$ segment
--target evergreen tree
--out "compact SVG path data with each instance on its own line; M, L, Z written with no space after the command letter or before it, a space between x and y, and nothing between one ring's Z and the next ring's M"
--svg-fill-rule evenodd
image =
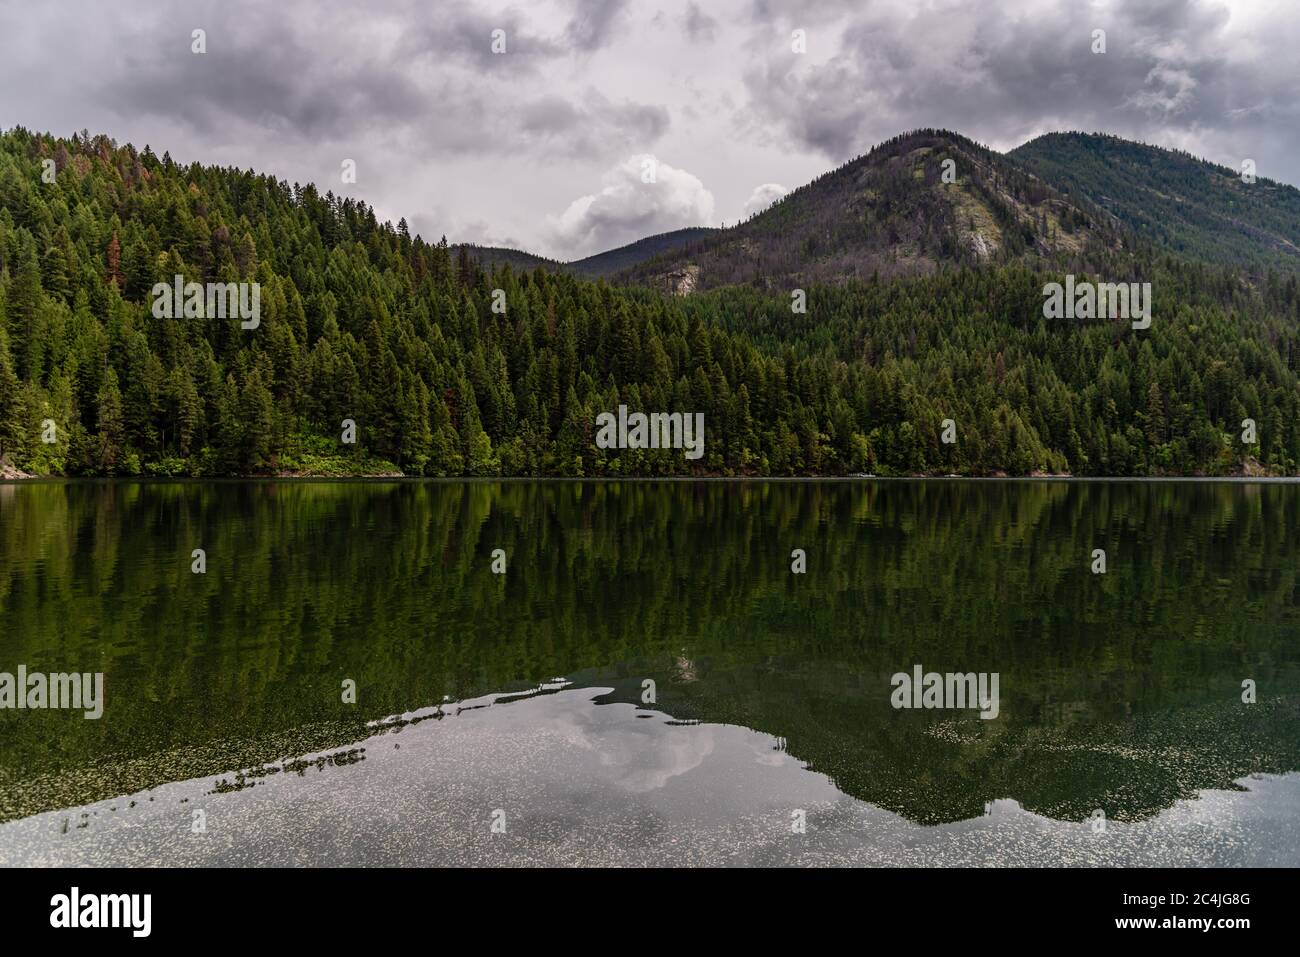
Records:
M126 454L125 441L125 429L121 396L115 371L111 367L104 373L104 379L97 398L97 434L99 442L98 469L108 475L116 474L125 463Z

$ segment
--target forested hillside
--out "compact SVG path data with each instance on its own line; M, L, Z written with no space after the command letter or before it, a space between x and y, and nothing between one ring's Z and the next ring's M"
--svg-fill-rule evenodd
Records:
M792 314L788 289L725 288L687 297L505 266L489 274L469 256L378 221L368 205L247 171L188 165L88 134L63 140L18 129L0 136L0 463L31 474L214 475L259 473L471 475L842 474L860 472L1147 474L1238 471L1253 457L1274 471L1294 473L1300 460L1300 293L1293 273L1251 282L1228 270L1132 251L1104 223L1069 222L1077 206L1044 216L1048 236L1097 235L1097 261L1154 285L1152 328L1136 332L1125 321L1042 319L1042 286L1062 266L1088 265L1091 247L1065 245L1062 257L1012 256L979 263L961 255L922 276L809 286L807 314ZM703 412L707 428L705 456L693 463L674 450L602 450L594 447L595 416L622 403L635 410ZM261 323L248 330L236 319L154 317L150 289L178 274L193 282L259 282ZM1258 422L1258 442L1241 442L1241 421ZM956 443L939 441L944 418L956 422ZM998 234L1011 244L1037 241L1014 228ZM345 419L356 423L356 444L343 443ZM495 288L504 291L505 312L493 311ZM44 160L53 160L54 182L43 181Z
M1179 152L1129 141L1114 136L1077 133L1046 134L1010 152L1009 157L1061 188L1101 206L1144 237L1181 254L1207 261L1254 267L1300 268L1300 190L1260 175L1247 183L1241 173Z
M554 272L564 271L566 267L564 263L520 250L504 247L484 246L466 243L452 245L449 250L454 257L459 257L463 249L466 256L476 262L481 268L490 270L502 265L510 265L515 271L542 268Z

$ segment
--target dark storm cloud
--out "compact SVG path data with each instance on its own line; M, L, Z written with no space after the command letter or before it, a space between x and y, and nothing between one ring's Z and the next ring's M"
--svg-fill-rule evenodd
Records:
M365 22L330 18L307 7L224 4L190 15L157 15L133 19L124 54L88 93L103 106L164 118L203 136L246 137L251 128L306 142L347 141L368 130L435 155L516 152L531 145L549 154L593 150L601 143L649 148L668 126L668 112L663 106L627 101L616 103L590 94L579 103L555 93L536 96L539 69L571 55L569 50L593 51L609 40L622 5L605 6L577 0L563 42L531 33L514 12L485 13L460 4L440 5L438 17L385 18L424 10L414 3L379 11ZM196 54L190 49L191 23L206 30L206 53ZM493 30L505 31L505 53L492 53Z
M942 126L1006 146L1051 128L1099 130L1170 145L1202 144L1225 154L1268 157L1275 174L1296 180L1300 145L1295 76L1288 50L1296 32L1268 33L1256 41L1271 44L1268 57L1243 56L1239 38L1228 37L1229 11L1217 3L1161 0L1098 8L1071 2L982 6L943 3L855 13L845 6L824 1L804 10L802 20L786 6L764 1L752 7L754 65L744 74L752 111L749 128L781 135L834 161L848 159L894 133L920 126ZM807 29L809 54L792 53L786 25ZM1092 52L1094 29L1106 30L1106 53Z
M105 104L130 105L131 110L166 116L207 134L235 120L276 130L290 136L312 138L348 129L406 121L427 104L420 89L407 77L375 63L322 62L319 50L304 46L291 34L279 34L272 43L247 45L216 23L207 28L207 53L191 53L188 31L164 37L162 25L145 34L146 42L134 43L123 59L120 75L106 77L93 93Z
M566 31L566 38L573 47L581 51L592 51L602 48L618 35L617 27L623 19L627 6L627 0L575 0L573 14Z
M538 35L522 25L517 11L506 11L495 14L477 11L466 5L447 5L436 18L417 17L404 32L396 52L401 56L427 60L432 65L446 65L447 61L475 66L481 69L497 69L532 72L542 63L567 55L567 47L557 41ZM493 47L494 33L497 29L504 33L505 53L495 53Z

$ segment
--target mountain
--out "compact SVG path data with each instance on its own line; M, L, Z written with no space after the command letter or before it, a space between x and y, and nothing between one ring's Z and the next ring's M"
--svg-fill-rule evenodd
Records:
M1205 261L1252 267L1300 268L1300 189L1260 177L1252 183L1244 182L1241 173L1182 153L1106 135L1072 132L1043 135L1009 152L1009 158L1064 192L1105 209L1135 232L1177 253Z
M666 289L679 294L723 285L754 284L764 289L931 272L940 267L1017 262L1059 266L1068 271L1128 274L1129 253L1143 246L1204 262L1258 269L1300 269L1300 190L1262 177L1249 184L1235 171L1185 154L1101 134L1057 133L1044 135L1003 155L944 130L921 130L896 137L795 191L744 223L725 229L694 227L649 237L616 249L564 264L523 252L469 246L470 254L487 268L502 263Z
M630 244L568 263L568 268L575 273L590 278L607 277L632 268L649 259L689 247L721 231L711 227L691 227L644 238Z
M458 254L463 249L467 255L485 269L490 270L507 262L515 271L541 268L554 273L565 272L589 278L609 277L634 267L648 259L684 248L720 231L711 227L691 227L644 238L623 246L569 262L562 262L516 249L465 244L455 244L450 247L453 254Z
M936 130L920 130L891 139L858 158L792 192L776 204L739 225L707 235L680 250L657 256L628 270L620 278L681 291L744 283L780 289L803 283L933 272L940 264L967 265L1021 261L1096 267L1124 247L1122 234L1110 217L1088 203L1069 197L1005 157L957 134Z

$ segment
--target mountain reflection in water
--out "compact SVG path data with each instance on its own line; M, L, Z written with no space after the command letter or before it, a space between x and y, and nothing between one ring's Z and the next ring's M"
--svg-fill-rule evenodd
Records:
M0 484L0 669L104 671L108 706L98 722L59 712L0 713L0 862L137 863L1296 863L1300 748L1300 485L1285 483L896 482L702 483L81 483ZM890 676L919 662L934 670L1000 673L1000 715L890 708ZM190 550L205 547L209 573L190 574ZM808 574L790 574L791 549L807 551ZM507 700L483 695L524 691L561 674L541 692ZM490 573L493 548L509 555L506 576ZM1105 576L1089 571L1096 547L1109 553ZM1242 680L1257 682L1258 704L1241 702ZM192 833L193 809L205 810L207 833ZM357 704L342 703L344 680L356 681ZM489 832L495 809L505 812L506 833ZM1107 817L1104 834L1084 823L1098 810ZM796 810L806 811L807 833L791 833ZM646 680L655 682L655 704L641 705Z
M165 784L152 792L0 826L1 863L78 865L110 860L129 865L694 865L786 864L937 865L1293 865L1300 860L1300 774L1256 776L1241 782L1242 790L1208 790L1137 823L1109 822L1100 834L1086 822L1056 822L1007 799L993 801L970 820L926 827L842 793L827 776L809 771L771 736L728 724L682 724L624 703L595 704L610 688L571 689L462 710L425 711L377 726L377 733L342 751L305 756L236 776ZM207 831L195 834L190 826L195 808L204 812ZM801 834L791 827L800 812L807 824Z

